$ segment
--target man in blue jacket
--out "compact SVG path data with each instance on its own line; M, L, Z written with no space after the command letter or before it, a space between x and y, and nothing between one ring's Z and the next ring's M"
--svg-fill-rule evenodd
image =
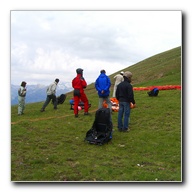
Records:
M105 100L108 106L108 109L109 107L111 112L111 107L112 107L110 99L109 100L110 90L111 85L110 78L106 75L106 71L105 70L101 70L99 75L95 82L95 87L98 92L99 99L99 103L98 108L102 108L103 107L103 103Z

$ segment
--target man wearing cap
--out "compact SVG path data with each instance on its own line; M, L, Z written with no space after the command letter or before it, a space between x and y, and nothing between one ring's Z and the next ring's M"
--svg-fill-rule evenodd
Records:
M118 84L124 81L123 74L125 72L121 71L123 72L119 72L121 73L114 76L115 82L114 86L113 95L112 97L115 97L115 95Z
M57 85L59 81L59 80L57 77L54 82L55 83L51 83L47 89L46 94L47 92L47 97L45 102L42 107L40 111L43 112L44 112L46 107L50 102L52 99L54 106L55 111L57 109L57 105L56 92Z
M26 88L26 84L28 84L24 81L22 81L21 85L18 91L18 115L23 115L23 112L25 108L25 101L26 91L27 93Z
M122 132L129 131L129 127L130 109L130 103L131 101L134 105L135 103L133 89L132 85L130 84L132 75L132 73L128 71L126 71L123 75L124 81L120 83L117 87L116 93L116 97L119 102L118 120L118 131L124 131ZM124 116L124 120L122 120L123 118Z
M77 76L72 80L72 86L74 89L73 96L74 94L74 114L76 119L78 116L78 105L80 101L81 100L84 104L84 115L88 115L88 111L89 107L88 100L86 94L85 95L84 90L87 86L87 83L84 78L83 75L83 69L80 68L76 69Z

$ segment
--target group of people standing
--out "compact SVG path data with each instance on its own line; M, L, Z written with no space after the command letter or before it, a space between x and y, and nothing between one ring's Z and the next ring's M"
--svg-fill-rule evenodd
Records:
M135 103L133 89L131 82L132 73L128 71L122 72L114 77L115 81L113 95L113 97L116 97L119 102L118 121L118 131L129 131L130 104L130 102ZM83 75L83 69L79 68L76 71L77 75L72 81L72 86L74 90L73 92L74 100L74 115L76 119L78 116L78 105L81 100L84 104L84 115L89 115L89 106L88 99L84 91L87 86L87 83ZM110 97L110 91L111 83L110 79L106 74L106 70L101 70L99 75L95 82L95 87L98 93L99 101L98 108L103 108L103 103L105 100L112 113ZM57 108L57 103L56 92L57 84L59 83L59 79L57 77L54 82L48 86L47 91L47 95L46 100L40 110L42 112L44 112L46 107L50 103L51 99L53 101L55 111ZM26 86L27 82L23 81L19 90L18 91L18 115L22 115L25 107Z
M132 73L128 71L124 72L122 72L114 77L115 81L113 93L113 97L117 97L116 98L119 102L118 121L118 131L122 132L126 132L129 131L129 127L130 109L130 103L136 104L135 103L134 95L133 90L133 88L131 84ZM106 74L105 70L101 70L100 73L99 77L96 79L95 83L95 87L98 92L99 99L99 103L98 108L102 107L104 100L107 104L111 111L112 113L111 106L111 102L109 97L111 84L109 77Z

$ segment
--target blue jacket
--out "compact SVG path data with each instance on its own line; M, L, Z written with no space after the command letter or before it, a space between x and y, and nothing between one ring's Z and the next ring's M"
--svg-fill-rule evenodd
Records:
M110 93L110 89L111 85L110 79L105 73L101 73L98 78L97 78L95 83L95 87L98 92L99 97L108 97ZM101 92L104 91L103 93Z

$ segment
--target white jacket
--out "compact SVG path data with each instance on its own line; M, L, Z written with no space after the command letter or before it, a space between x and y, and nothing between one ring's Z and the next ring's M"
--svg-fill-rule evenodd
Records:
M25 97L26 96L26 92L27 92L25 88L26 87L21 86L18 91L18 95L22 97Z
M124 79L122 75L121 74L117 74L119 75L114 76L115 81L115 85L119 85L118 84L124 81Z
M47 89L46 93L48 94L46 95L50 95L54 94L55 96L57 86L57 82L53 82L55 83L50 84L48 88Z

